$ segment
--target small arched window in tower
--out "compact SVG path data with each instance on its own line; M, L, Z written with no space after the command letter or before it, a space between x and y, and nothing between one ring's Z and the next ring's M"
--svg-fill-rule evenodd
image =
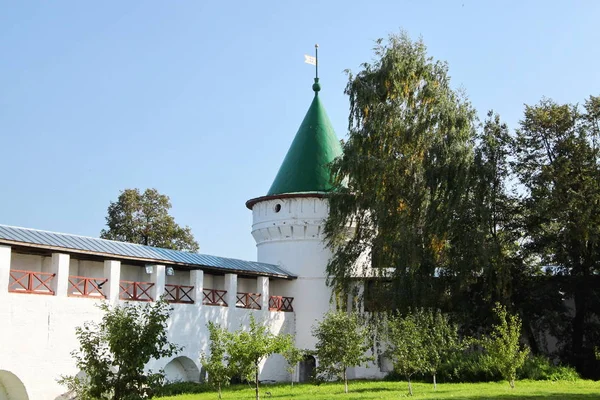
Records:
M277 213L281 211L281 204L276 204L274 208L275 213Z

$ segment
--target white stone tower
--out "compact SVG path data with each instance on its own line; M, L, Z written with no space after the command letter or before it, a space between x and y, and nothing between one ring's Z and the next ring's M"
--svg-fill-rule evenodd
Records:
M296 317L296 347L313 350L315 342L311 334L311 327L330 307L331 290L326 286L326 267L332 253L325 246L323 231L324 223L329 211L327 196L332 188L328 164L341 153L341 146L319 97L320 86L317 77L313 86L315 96L267 195L249 200L246 204L253 214L252 234L257 244L257 261L279 265L296 276L296 280L272 283L271 293L276 295L280 291L294 297L293 306Z

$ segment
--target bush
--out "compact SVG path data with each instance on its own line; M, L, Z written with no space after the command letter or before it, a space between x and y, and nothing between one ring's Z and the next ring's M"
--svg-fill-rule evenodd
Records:
M573 367L560 365L554 365L547 357L541 356L535 356L527 358L519 374L520 379L542 380L563 381L574 381L580 378L579 375Z
M123 305L112 306L107 303L103 303L97 306L104 314L100 322L85 322L83 326L77 327L75 334L79 342L79 349L72 352L75 364L83 373L84 377L74 376L62 376L58 382L64 385L81 400L104 399L125 400L151 397L156 387L160 386L164 378L164 374L145 370L145 366L150 360L171 357L181 349L168 340L167 324L172 308L166 300L162 299L154 303L140 304L132 304L128 302Z
M517 371L521 369L529 353L529 348L521 346L520 342L522 322L519 316L509 314L505 306L497 302L494 311L495 315L499 322L493 325L490 334L482 338L479 343L484 347L486 353L493 361L494 366L504 379L508 381L511 387L514 388L517 377Z
M470 349L454 353L447 364L442 366L439 373L440 381L455 382L469 382L473 383L477 382L500 381L502 377L492 360L489 356L477 350ZM524 365L518 372L518 379L562 381L574 381L581 378L575 369L569 366L559 365L554 365L546 356L533 356L526 359Z
M211 390L210 385L193 382L174 382L165 384L155 389L154 396L161 397L172 396L182 394L194 394L207 392Z
M446 363L442 364L438 373L438 382L467 382L472 383L481 382L498 381L502 380L501 376L492 364L491 359L477 350L467 349L469 350L457 351L452 353ZM401 381L406 379L395 371L391 371L385 376L384 380L389 381ZM415 381L429 382L432 377L428 374L417 375Z
M554 366L554 371L550 374L549 379L553 381L575 381L581 378L578 372L573 367L569 366L562 365Z
M478 382L501 381L502 377L489 356L478 350L472 349L467 349L452 353L446 363L442 365L438 374L440 382L468 382L473 383Z

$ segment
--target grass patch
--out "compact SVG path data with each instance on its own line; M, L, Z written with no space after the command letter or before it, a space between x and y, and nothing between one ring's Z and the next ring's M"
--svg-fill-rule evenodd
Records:
M510 389L508 382L472 383L454 383L438 384L438 389L434 391L432 385L427 383L413 383L414 399L451 399L456 400L479 399L511 399L590 400L600 398L600 382L584 380L574 381L517 381L515 389ZM363 381L351 381L349 385L349 392L346 396L343 392L343 384L337 383L326 383L319 385L303 384L291 386L287 384L263 385L261 389L261 399L325 400L333 397L347 399L389 399L408 398L407 384L403 382ZM235 385L223 390L223 400L254 399L254 390L246 385ZM214 391L209 393L195 394L187 394L160 398L164 400L200 400L217 399L217 393ZM265 392L270 392L270 396Z

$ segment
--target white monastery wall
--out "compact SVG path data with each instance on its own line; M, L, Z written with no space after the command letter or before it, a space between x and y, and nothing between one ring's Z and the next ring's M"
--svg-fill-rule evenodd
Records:
M238 278L238 292L255 293L256 293L256 279Z
M215 285L214 276L211 274L204 273L204 287L214 289L218 289Z
M146 368L154 370L164 369L169 380L200 380L200 356L209 346L206 324L212 321L232 331L247 326L251 315L268 326L273 333L289 333L295 336L296 347L313 350L315 341L311 333L312 328L332 306L331 291L326 284L326 267L332 253L324 246L323 225L329 211L327 200L319 198L301 197L261 201L253 206L253 234L257 244L258 261L278 265L297 276L296 280L288 280L209 273L201 271L174 270L174 274L167 276L165 266L153 265L152 273L148 273L144 267L110 260L85 260L63 254L39 255L18 253L0 244L0 379L0 400L3 392L20 400L56 400L66 389L55 382L62 375L72 375L78 373L70 353L78 347L74 329L87 321L99 321L101 313L95 305L102 301L122 305L120 281L151 282L155 285L148 291L153 298L165 291L165 285L182 285L195 287L189 292L194 304L174 304L168 328L169 340L185 348L176 357L152 361ZM55 295L12 293L6 290L11 283L10 270L23 270L56 275L49 284ZM280 355L274 355L261 365L261 380L285 381L291 378L286 370L287 364ZM70 282L74 276L92 278L88 282L103 282L102 290L107 299L85 298L75 291ZM374 363L368 368L353 368L348 371L350 378L381 378L385 373ZM269 311L270 296L293 297L293 312ZM203 304L203 288L227 291L222 297L228 306ZM257 300L261 310L241 308L236 296L237 292L262 294ZM28 392L22 398L15 394L19 390Z
M79 266L77 275L80 276L92 278L104 278L103 262L84 260L79 260Z
M148 277L144 277L146 274L144 270L138 266L123 264L121 266L121 279L127 281L145 281L149 280Z
M164 266L154 265L153 275L148 275L141 266L121 265L118 261L106 262L79 260L66 255L47 257L12 252L10 247L0 245L0 349L0 395L12 400L57 400L67 389L55 382L62 375L73 375L79 373L70 354L79 347L75 335L75 328L87 321L100 321L102 312L95 306L106 300L116 304L124 304L113 294L107 293L108 299L72 297L70 290L59 282L55 283L56 295L8 292L10 270L18 269L39 272L47 263L47 269L59 272L54 279L68 282L70 275L103 278L119 272L122 280L151 281L160 287L168 280L177 284L194 285L192 296L196 299L195 304L172 304L173 310L168 323L168 335L172 342L184 347L180 354L170 359L154 360L147 365L147 369L158 370L164 368L168 379L198 381L200 377L200 355L208 350L209 343L206 325L210 320L232 331L248 325L250 314L268 326L273 333L286 333L295 334L295 318L293 312L269 311L267 302L261 310L252 310L236 307L235 292L248 289L252 292L262 291L262 295L268 299L269 278L259 277L254 279L240 278L233 274L221 276L205 274L201 271L175 271L175 276L164 276ZM290 380L290 375L286 371L287 365L281 356L273 356L263 363L260 380ZM214 306L202 304L202 288L210 288L209 283L228 288L227 298L229 306ZM27 392L26 397L19 397L18 386L22 384ZM110 292L115 286L109 281L102 287Z
M208 285L205 287L214 289L223 290L225 289L225 279L224 275L210 275L212 279L212 283L210 286ZM205 277L209 275L207 274L205 274Z
M288 288L287 283L289 283L288 281L278 280L272 280L274 281L270 281L270 291L271 295L279 296L283 296L288 294Z
M167 275L166 278L166 283L168 284L179 285L190 285L190 275L189 271L174 270L174 275L171 276Z
M11 269L22 270L28 270L38 272L42 272L42 257L38 255L28 254L14 254L11 261ZM50 269L46 265L45 272L46 272ZM49 265L49 257L43 257L46 258Z

